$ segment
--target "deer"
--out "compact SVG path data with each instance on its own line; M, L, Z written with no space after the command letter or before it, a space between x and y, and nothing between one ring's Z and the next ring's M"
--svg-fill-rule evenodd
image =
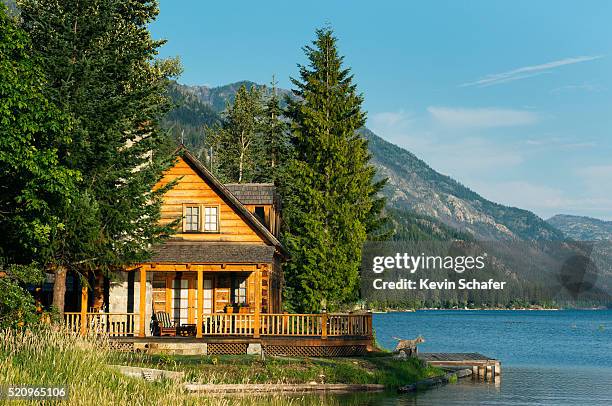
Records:
M426 342L423 336L420 335L416 338L411 340L395 337L391 337L394 339L398 341L398 342L394 350L394 352L399 354L403 353L408 356L415 356L418 352L417 345Z

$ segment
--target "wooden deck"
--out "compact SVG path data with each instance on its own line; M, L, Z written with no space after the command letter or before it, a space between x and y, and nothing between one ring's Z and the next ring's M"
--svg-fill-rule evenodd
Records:
M418 358L433 366L458 368L462 367L467 368L472 368L473 377L490 380L495 380L497 376L501 376L501 361L478 353L419 353Z
M263 336L259 338L255 338L248 336L207 336L202 338L188 337L110 337L111 346L117 350L129 352L142 352L152 354L215 355L239 355L244 354L282 356L315 357L331 357L354 356L362 355L372 350L372 338L356 336L339 336L324 338L313 336L290 337L286 336Z
M112 346L117 350L153 353L200 354L258 354L316 357L327 357L360 355L372 349L373 341L372 319L370 313L350 314L234 314L217 313L201 315L200 336L187 332L186 336L168 337L150 336L148 331L140 329L139 314L109 313L65 313L65 327L68 332L74 334L106 336L110 338Z

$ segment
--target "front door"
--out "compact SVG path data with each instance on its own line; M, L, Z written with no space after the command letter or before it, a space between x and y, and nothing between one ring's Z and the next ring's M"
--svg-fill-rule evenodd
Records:
M173 279L172 298L172 318L178 325L189 323L189 278L182 276L182 277Z

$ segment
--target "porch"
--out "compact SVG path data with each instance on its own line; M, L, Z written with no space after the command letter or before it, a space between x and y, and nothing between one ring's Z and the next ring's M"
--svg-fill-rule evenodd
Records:
M205 264L183 263L147 263L125 273L127 280L110 287L107 307L92 308L89 293L96 290L82 286L79 312L64 312L65 329L74 334L108 336L119 350L154 351L204 353L246 353L251 346L275 354L286 353L290 355L356 355L372 347L372 315L366 312L342 314L331 313L311 314L292 314L279 312L281 305L280 282L276 277L273 263L252 263ZM172 324L163 323L163 329L159 328L159 315ZM161 332L172 337L160 337Z
M110 337L112 347L120 351L136 351L150 353L166 353L192 355L225 355L256 354L316 357L354 356L361 355L372 349L373 342L372 319L371 313L354 314L261 314L203 314L201 326L202 335L197 337L197 327L195 334L178 334L174 337L142 336L138 334L139 314L131 313L83 313L65 313L65 327L70 333L104 335Z
M319 314L238 314L212 313L201 315L202 323L197 325L189 324L177 325L177 340L183 337L200 338L223 337L310 337L324 340L333 337L372 338L372 313L346 314L323 313ZM144 331L139 331L140 313L119 313L65 312L64 317L64 324L68 332L84 335L92 334L97 335L106 335L112 338L119 337L145 337ZM192 326L196 329L192 333L185 329L185 334L181 334L181 327Z

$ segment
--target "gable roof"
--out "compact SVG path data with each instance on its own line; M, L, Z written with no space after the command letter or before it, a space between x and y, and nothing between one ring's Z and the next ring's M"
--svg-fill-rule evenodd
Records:
M285 257L287 253L281 243L243 204L232 194L230 190L213 175L194 155L190 153L184 145L180 146L176 153L183 158L215 191L221 197L244 219L247 224L254 228L257 233L268 243L275 246Z

